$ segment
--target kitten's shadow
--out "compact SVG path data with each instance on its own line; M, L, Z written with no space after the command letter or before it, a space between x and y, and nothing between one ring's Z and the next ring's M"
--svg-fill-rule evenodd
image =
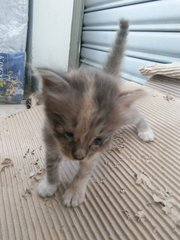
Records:
M60 183L62 184L65 189L73 179L78 171L79 167L79 162L77 161L67 160L69 161L62 161L59 168Z

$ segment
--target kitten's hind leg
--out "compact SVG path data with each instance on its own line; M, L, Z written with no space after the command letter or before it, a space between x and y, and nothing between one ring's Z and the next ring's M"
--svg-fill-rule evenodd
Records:
M137 109L133 108L131 113L130 114L129 121L128 119L127 124L135 125L137 130L138 137L142 140L146 142L149 142L154 140L154 134L151 128L148 124L144 117L141 115Z
M27 98L25 103L27 108L28 109L32 108L38 105L41 105L43 102L43 98L42 94L36 94L34 93L32 94Z
M33 69L32 71L33 75L32 73L32 78L30 90L32 93L26 100L26 105L27 109L29 109L38 105L42 104L43 102L43 92L42 94L43 82L42 77L40 75L38 70L37 69Z
M77 174L68 188L65 192L63 196L63 202L65 206L70 207L76 207L80 205L85 199L85 196L88 182L90 178L92 170L93 169L95 160L94 159L91 159L87 160L80 162L80 166L79 170Z

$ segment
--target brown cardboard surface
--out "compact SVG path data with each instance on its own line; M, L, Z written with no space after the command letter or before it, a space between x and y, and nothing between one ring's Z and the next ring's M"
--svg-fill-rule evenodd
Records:
M146 86L147 86L162 92L166 94L167 95L171 95L180 98L180 79L176 79L167 77L165 76L156 75L152 77L146 82Z
M42 131L44 116L42 107L38 107L4 118L0 118L0 240L7 240L52 240L95 240L134 240L152 240L156 239L165 240L180 240L180 102L179 98L168 99L159 93L152 97L148 97L138 104L139 110L144 114L154 130L156 138L152 143L143 143L137 138L134 127L127 127L118 131L114 137L112 150L104 154L93 174L88 187L86 202L78 208L67 208L62 205L61 198L67 183L77 170L77 164L69 161L64 163L61 169L62 184L54 197L47 199L40 198L36 192L37 183L44 173L44 145L42 139Z

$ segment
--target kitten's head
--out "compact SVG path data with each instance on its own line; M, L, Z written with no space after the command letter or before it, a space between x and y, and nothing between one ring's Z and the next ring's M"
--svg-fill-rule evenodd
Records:
M131 92L121 93L120 88L118 84L118 80L113 78L112 76L101 71L88 69L81 69L69 72L62 77L52 72L44 70L40 70L44 82L44 86L43 90L46 114L54 135L58 143L63 154L70 159L79 160L87 159L96 153L107 149L111 140L114 131L124 124L128 117L129 109L134 101L143 95L143 91L140 90Z

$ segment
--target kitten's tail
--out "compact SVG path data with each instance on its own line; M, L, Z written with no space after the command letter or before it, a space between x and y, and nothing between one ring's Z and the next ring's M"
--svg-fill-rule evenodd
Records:
M116 39L111 52L104 67L104 71L113 75L117 76L119 73L123 56L124 54L128 30L129 25L127 20L122 19L121 21L120 19L119 25L120 29L117 32L117 34Z

